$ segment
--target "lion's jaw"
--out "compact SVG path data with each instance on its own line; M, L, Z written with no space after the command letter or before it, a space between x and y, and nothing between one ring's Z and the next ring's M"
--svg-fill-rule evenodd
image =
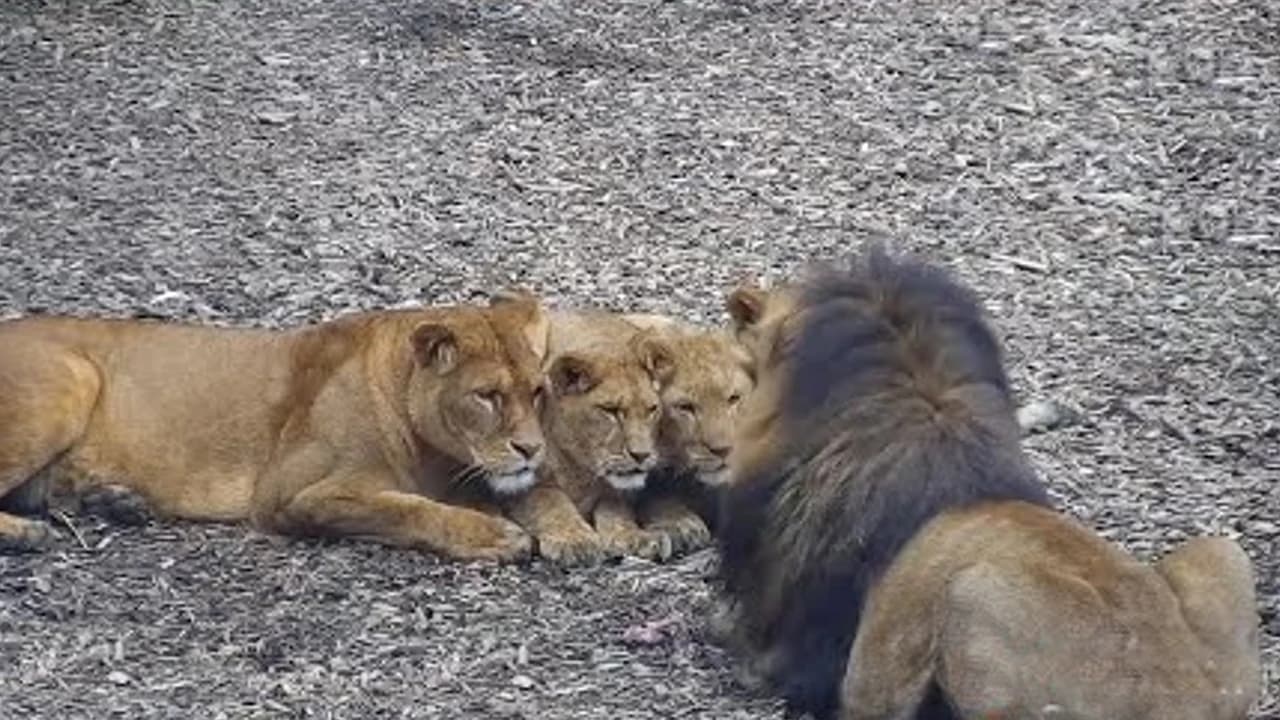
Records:
M521 494L532 488L536 481L536 468L531 465L514 470L500 473L489 473L487 480L487 484L494 493L501 496L512 496Z
M604 480L613 488L621 492L628 493L637 492L643 489L645 485L648 472L643 469L627 472L612 472L604 475Z

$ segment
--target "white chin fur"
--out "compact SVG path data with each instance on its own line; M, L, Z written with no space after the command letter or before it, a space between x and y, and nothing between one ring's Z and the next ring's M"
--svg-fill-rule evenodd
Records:
M624 492L633 492L641 490L645 485L646 477L646 473L640 472L639 473L619 474L613 474L606 476L606 480L610 486L617 490Z
M523 470L515 473L500 475L491 475L488 479L488 483L493 492L500 495L517 495L529 490L535 483L535 473L531 470Z
M699 472L698 476L701 483L710 486L718 486L727 484L730 479L730 471L726 466L715 470Z

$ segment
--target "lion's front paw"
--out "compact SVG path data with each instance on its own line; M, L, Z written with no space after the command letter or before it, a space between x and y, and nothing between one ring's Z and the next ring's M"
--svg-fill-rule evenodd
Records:
M38 552L47 549L54 541L56 534L50 525L42 521L7 516L0 518L0 553Z
M502 518L481 515L474 527L470 528L466 540L447 550L456 558L467 560L489 560L503 562L512 562L527 559L532 553L532 539L523 528Z
M637 529L613 535L606 539L606 543L613 554L631 556L650 560L665 561L673 555L673 545L670 537L662 532Z
M601 539L593 530L571 530L544 534L538 538L539 554L551 562L563 566L595 565L604 561L607 550Z
M668 539L674 553L686 553L701 549L709 545L712 538L710 530L702 519L693 514L676 520L653 526L649 529L664 534Z

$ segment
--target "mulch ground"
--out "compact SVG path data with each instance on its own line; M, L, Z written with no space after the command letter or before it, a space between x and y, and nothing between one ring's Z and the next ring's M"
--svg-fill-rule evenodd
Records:
M739 0L479 1L5 2L0 9L0 316L53 310L271 326L326 318L350 309L475 298L497 285L522 284L557 302L667 312L702 321L721 320L721 295L741 276L781 277L807 261L835 257L873 238L943 261L982 292L1008 344L1010 369L1022 398L1058 400L1080 416L1076 424L1027 439L1032 456L1064 508L1147 559L1198 532L1240 537L1257 565L1267 689L1254 718L1280 717L1280 311L1280 7L1270 0L983 3ZM738 684L732 659L705 637L710 552L668 565L633 563L590 570L466 566L364 544L287 542L235 527L168 524L128 530L80 519L51 554L0 558L0 717L300 717L777 718L778 704Z

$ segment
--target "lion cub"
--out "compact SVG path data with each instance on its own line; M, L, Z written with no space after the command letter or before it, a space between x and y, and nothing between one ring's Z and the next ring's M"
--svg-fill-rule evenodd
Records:
M535 407L542 384L540 361L546 350L548 319L539 301L527 294L504 294L487 307L460 306L356 314L330 322L286 331L218 328L142 321L36 318L0 323L0 497L29 511L43 509L49 481L76 494L139 495L161 515L222 522L250 519L257 527L288 534L350 536L427 549L452 558L515 559L531 551L527 534L492 509L498 499L530 488L545 452ZM48 541L51 532L44 523L0 512L0 543L29 550Z
M634 501L657 461L655 446L660 410L657 388L672 370L672 353L664 342L605 311L552 312L547 375L551 391L540 416L548 441L548 462L542 467L537 485L511 507L512 516L538 538L541 554L551 560L568 564L598 562L606 555L628 554L652 559L669 557L672 548L665 535L640 528L635 516Z
M727 459L733 446L734 425L742 402L752 390L749 355L726 329L708 329L660 315L630 314L623 318L637 327L651 331L668 344L672 352L672 369L660 387L662 414L658 438L658 467L651 475L639 508L644 527L667 534L676 553L699 549L710 542L711 534L707 522L713 517L714 496L728 477Z

